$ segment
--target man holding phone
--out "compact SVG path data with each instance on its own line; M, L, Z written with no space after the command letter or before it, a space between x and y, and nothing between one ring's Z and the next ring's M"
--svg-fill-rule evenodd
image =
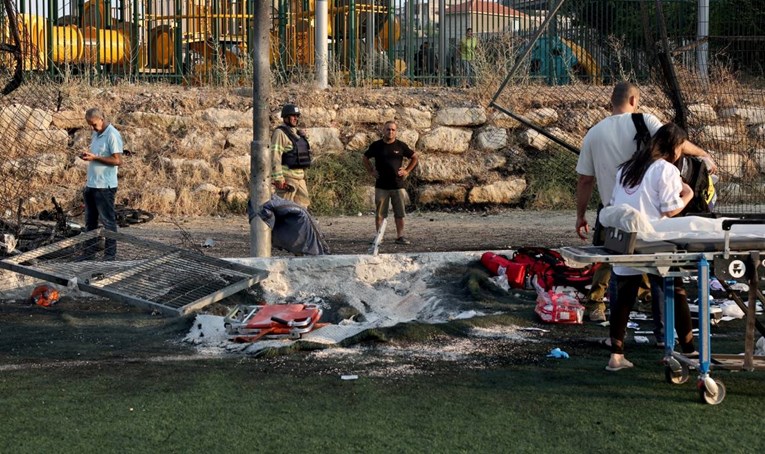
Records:
M100 220L106 230L117 232L115 208L115 199L118 183L117 174L118 166L122 163L121 158L124 146L122 137L115 127L106 120L102 111L96 107L86 110L85 118L92 131L91 142L89 150L82 153L80 158L89 163L87 171L87 179L84 191L85 217L86 230L89 231L97 228ZM116 240L107 238L104 253L105 260L114 260L116 255ZM86 255L93 256L94 250L86 250Z

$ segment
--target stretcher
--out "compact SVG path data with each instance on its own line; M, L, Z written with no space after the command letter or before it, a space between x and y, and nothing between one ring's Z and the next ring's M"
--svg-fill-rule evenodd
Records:
M712 368L753 371L765 369L765 356L754 356L755 328L765 337L765 327L757 321L755 313L757 300L765 300L760 289L765 283L765 265L762 254L765 249L765 233L760 239L749 237L743 238L739 241L730 237L731 228L738 224L765 224L765 219L727 219L722 221L723 239L707 239L693 242L686 239L657 241L643 241L637 238L637 234L607 228L605 246L579 247L565 247L560 250L561 254L567 261L583 264L605 262L613 265L629 267L664 277L665 297L665 353L664 360L666 381L680 385L688 380L691 368L699 371L697 385L701 401L710 404L720 404L726 395L725 385L718 379L712 378L710 372ZM746 306L739 298L737 302L745 314L744 355L717 355L712 359L711 351L709 282L712 269L720 282L733 281L746 283L749 287L748 302ZM698 359L674 351L674 277L689 277L694 275L698 276L699 320L699 342Z
M224 324L229 340L237 342L253 342L263 339L273 339L277 338L298 339L304 334L324 325L318 323L322 314L322 309L315 304L275 304L273 305L239 305L233 308L224 318Z

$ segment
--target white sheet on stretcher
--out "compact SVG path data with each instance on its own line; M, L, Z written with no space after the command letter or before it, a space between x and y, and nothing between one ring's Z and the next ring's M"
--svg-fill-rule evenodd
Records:
M725 233L722 229L722 223L725 218L712 219L698 216L690 216L670 218L664 218L650 223L642 213L627 205L603 207L600 214L600 223L606 227L614 227L627 232L637 232L639 239L646 241L655 241L685 239L714 240L723 240ZM765 239L765 224L760 225L734 225L730 231L731 239Z

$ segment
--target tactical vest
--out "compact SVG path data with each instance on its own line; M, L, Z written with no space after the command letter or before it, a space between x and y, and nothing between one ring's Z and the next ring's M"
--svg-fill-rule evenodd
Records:
M291 169L302 169L310 167L312 160L310 149L310 144L304 136L293 134L290 128L285 125L281 125L277 128L283 131L293 144L292 149L282 154L282 159L281 164Z

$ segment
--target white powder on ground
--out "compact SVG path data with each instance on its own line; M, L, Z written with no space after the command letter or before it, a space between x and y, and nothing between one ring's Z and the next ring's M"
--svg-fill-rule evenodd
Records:
M340 295L344 301L363 315L363 322L347 320L340 324L324 327L303 335L301 341L329 345L334 345L367 329L392 326L404 322L441 323L453 319L462 319L483 315L481 311L460 309L449 289L433 284L433 274L438 268L450 264L466 264L479 258L480 252L454 252L448 253L398 254L371 256L331 256L263 259L231 259L236 262L268 270L268 276L260 282L266 304L277 304L286 302L311 302L326 307L332 299ZM264 349L287 346L296 341L287 339L263 340L250 344L233 344L227 340L222 317L199 315L186 340L207 351L258 353ZM494 328L493 332L485 328L476 330L476 336L484 338L501 337L520 341L524 336L515 332L515 328L509 328L513 334L498 331L506 328Z

